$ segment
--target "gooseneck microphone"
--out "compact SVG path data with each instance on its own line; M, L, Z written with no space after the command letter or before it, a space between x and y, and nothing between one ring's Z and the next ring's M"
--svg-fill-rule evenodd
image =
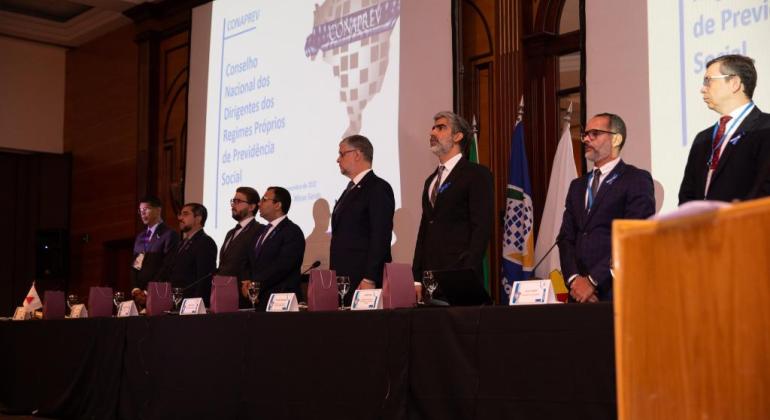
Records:
M310 267L301 273L301 275L304 275L308 273L309 271L318 267L321 265L321 261L320 260L316 260L316 261L312 263Z

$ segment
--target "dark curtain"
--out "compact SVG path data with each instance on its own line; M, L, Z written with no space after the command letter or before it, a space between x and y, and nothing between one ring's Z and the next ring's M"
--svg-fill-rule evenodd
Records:
M70 215L71 156L43 153L17 153L3 150L0 154L0 195L2 202L0 206L0 231L3 237L0 241L0 316L11 316L16 306L20 305L33 280L37 280L37 287L42 299L45 289L67 290L68 275L65 271L36 277L36 236L41 233L50 238L60 233L65 242L70 242L67 233ZM69 255L63 255L62 260L68 261ZM64 246L64 253L68 247Z

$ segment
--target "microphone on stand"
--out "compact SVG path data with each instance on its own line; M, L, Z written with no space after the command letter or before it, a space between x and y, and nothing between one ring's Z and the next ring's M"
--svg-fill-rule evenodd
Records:
M316 261L312 263L310 267L301 273L301 275L305 275L306 274L313 269L314 269L320 266L321 265L321 261L320 260L316 260Z
M213 271L201 277L192 283L183 288L183 291L187 291L188 290L199 283L207 278L212 276L215 272L216 271Z
M536 264L533 269L531 273L530 279L532 279L536 278L536 273L535 275L536 270L545 260L550 254L557 245L562 238L562 234L559 234L554 242L550 247L548 250L540 259Z

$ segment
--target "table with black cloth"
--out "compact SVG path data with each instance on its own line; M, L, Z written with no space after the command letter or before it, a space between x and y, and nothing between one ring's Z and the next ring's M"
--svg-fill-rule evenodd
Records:
M40 416L67 419L325 419L546 419L550 418L611 419L616 417L612 305L608 304L509 307L427 308L361 312L237 313L213 315L110 318L12 322L0 322L0 410L10 413L36 412Z

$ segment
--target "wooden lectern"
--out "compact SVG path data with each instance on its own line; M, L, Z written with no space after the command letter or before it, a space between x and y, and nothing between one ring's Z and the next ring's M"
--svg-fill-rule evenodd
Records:
M770 419L770 198L737 204L701 214L660 221L616 221L613 225L614 295L618 417L622 420L677 419Z

